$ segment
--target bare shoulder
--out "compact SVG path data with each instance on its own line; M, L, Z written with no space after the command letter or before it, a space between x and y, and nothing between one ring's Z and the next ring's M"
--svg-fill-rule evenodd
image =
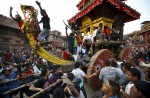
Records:
M132 86L130 92L131 90L130 95L130 97L128 98L138 98L138 92L135 86Z

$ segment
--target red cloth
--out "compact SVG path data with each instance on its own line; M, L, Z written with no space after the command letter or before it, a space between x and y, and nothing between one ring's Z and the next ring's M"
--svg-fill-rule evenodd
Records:
M38 39L37 38L39 33L37 29L36 17L35 19L34 17L34 29L36 30L36 34L34 36L34 41L35 39L38 43Z
M29 75L33 73L34 72L30 69L29 69L24 73L27 75Z
M25 78L26 77L34 73L33 72L31 69L28 69L26 72L21 75L21 76Z
M37 43L38 42L38 38L37 40L38 35L36 31L36 34L34 36L34 41L35 39Z
M110 34L110 31L107 27L104 31L104 32L106 35L107 36L111 35Z
M19 22L17 22L17 23L20 28L20 30L23 24L23 21Z
M68 55L67 51L62 51L62 59L67 60L68 56Z
M77 6L79 11L81 8L84 4L85 0L81 0L79 4Z
M79 35L76 37L78 42L78 46L82 45L82 39L80 35Z

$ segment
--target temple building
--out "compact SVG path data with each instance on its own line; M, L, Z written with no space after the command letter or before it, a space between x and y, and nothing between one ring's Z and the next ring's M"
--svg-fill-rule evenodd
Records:
M74 29L79 30L82 35L86 35L86 30L90 28L90 34L91 36L94 32L94 29L92 28L98 27L101 22L102 26L102 30L104 31L108 28L110 27L111 28L114 26L118 29L119 33L119 40L117 44L113 45L115 42L112 43L112 45L109 41L110 46L113 46L113 48L111 49L115 54L119 54L117 50L119 49L118 46L114 46L117 45L118 45L122 44L124 28L124 24L128 22L136 20L140 18L140 13L133 9L129 6L125 4L125 1L127 0L81 0L77 5L79 12L71 18L69 20L69 24L71 24ZM90 84L92 89L96 91L100 89L99 81L98 77L94 77L96 78L91 78ZM100 50L99 46L105 46L105 43L98 44L100 45L95 45L94 50L94 51L98 51ZM100 66L99 64L99 60L96 60L93 64L94 68L96 66ZM101 49L106 49L106 48L102 47ZM108 49L108 46L106 46L107 47ZM94 72L94 69L93 70Z
M115 25L120 31L120 38L121 40L123 35L123 31L124 23L126 23L132 21L133 21L140 18L140 13L133 9L129 6L125 4L125 1L127 0L81 0L77 5L79 12L68 21L72 24L76 24L81 33L85 33L86 28L90 27L90 34L93 34L93 27L98 27L99 23L102 23L103 25L102 29L104 30L106 26L107 27L112 27L112 25Z
M137 33L137 37L138 35L142 40L143 38L143 42L146 46L147 45L149 44L150 46L150 21L145 21L141 23L142 27L141 25L141 30Z

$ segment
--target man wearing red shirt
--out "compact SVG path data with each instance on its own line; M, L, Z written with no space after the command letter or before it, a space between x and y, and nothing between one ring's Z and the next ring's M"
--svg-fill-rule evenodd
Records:
M4 55L4 59L7 63L8 62L12 61L13 57L12 53L8 50L6 50L6 52L2 55Z
M14 18L12 15L12 11L13 9L14 8L10 7L10 16L13 20L17 22L17 23L21 30L22 24L23 26L23 21L20 15L17 13L17 16L16 14Z
M62 53L62 58L63 60L67 60L68 58L68 54L65 48L61 49L63 50Z
M16 21L22 33L24 33L24 30L22 30L22 25L23 27L24 22L20 15L17 13L14 18L12 15L12 13L13 7L10 7L10 17L15 21ZM37 37L39 33L37 29L36 31L36 35L35 33L34 38L37 42L38 41L37 38ZM35 29L36 28L38 28L38 29L40 28L36 25Z
M111 28L110 27L106 27L104 31L105 35L106 35L106 39L109 41L111 40L110 32Z

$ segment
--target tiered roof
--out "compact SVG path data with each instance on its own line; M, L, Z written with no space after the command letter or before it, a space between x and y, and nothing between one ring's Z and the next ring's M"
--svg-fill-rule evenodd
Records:
M104 0L93 0L85 5L84 4L85 4L85 0L81 0L77 6L80 11L81 12L79 12L68 21L71 23L72 23L82 17L87 14L95 8L96 6L101 5ZM112 5L116 7L116 9L124 11L124 12L130 16L132 17L124 22L127 22L132 21L140 18L140 13L139 13L135 10L131 8L131 7L127 5L123 2L121 2L125 0L120 0L122 1L118 0L109 0L105 1L108 2L112 4ZM84 7L82 6L84 5Z

